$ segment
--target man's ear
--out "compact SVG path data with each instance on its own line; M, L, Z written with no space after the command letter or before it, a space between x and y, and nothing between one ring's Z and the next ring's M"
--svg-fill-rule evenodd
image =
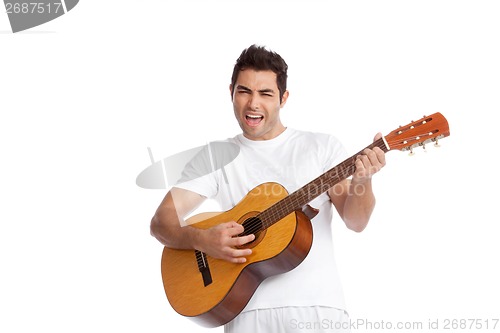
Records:
M229 86L229 87L231 98L232 101L233 99L233 87L231 83Z
M289 96L289 92L290 91L286 90L283 95L281 99L280 108L283 108L284 107Z

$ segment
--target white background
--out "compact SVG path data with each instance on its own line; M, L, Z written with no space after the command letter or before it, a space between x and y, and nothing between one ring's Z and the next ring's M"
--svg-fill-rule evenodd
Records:
M151 163L146 147L151 147L156 159L238 133L228 90L233 65L243 48L255 43L266 45L281 54L288 63L290 97L281 117L287 126L335 134L353 154L370 143L377 130L387 134L398 126L439 110L447 117L452 132L439 149L418 150L413 158L402 152L389 152L387 167L374 179L378 205L369 226L361 235L347 231L337 219L334 223L337 259L351 317L373 322L422 321L425 328L429 320L500 318L498 185L499 181L496 117L500 110L500 4L495 1L199 1L96 1L82 0L73 10L58 19L23 33L11 34L7 15L0 14L0 332L207 332L171 310L163 291L159 266L162 247L149 233L149 222L165 192L161 190L146 190L135 186L135 177Z

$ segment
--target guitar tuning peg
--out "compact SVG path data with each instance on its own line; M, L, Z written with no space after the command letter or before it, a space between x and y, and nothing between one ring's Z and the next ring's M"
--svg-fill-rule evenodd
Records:
M412 156L416 154L413 152L413 148L410 148L410 153L407 155Z
M434 147L438 148L441 147L439 143L438 144L438 139L437 138L433 141L435 141L434 146Z
M422 147L425 153L427 152L426 147L426 145L424 144L422 144Z

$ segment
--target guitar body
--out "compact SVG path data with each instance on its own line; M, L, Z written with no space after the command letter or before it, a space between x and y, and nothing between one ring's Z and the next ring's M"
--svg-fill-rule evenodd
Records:
M200 271L195 250L178 250L165 247L163 252L161 267L165 292L171 305L179 314L189 317L202 326L215 327L227 323L239 314L246 305L261 282L269 276L287 272L299 265L307 255L312 244L312 226L308 217L302 211L298 210L289 214L263 231L256 234L256 240L244 246L252 248L252 253L244 264L236 264L206 256L203 260L207 262L210 278L208 285ZM253 189L231 210L219 213L205 213L194 216L186 221L193 227L207 229L224 222L235 221L241 224L260 213L288 195L287 190L277 183L264 183Z

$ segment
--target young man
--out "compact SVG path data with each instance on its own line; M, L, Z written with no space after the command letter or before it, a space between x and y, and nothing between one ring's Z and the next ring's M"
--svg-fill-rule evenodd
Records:
M339 141L330 135L299 131L285 127L280 118L280 111L285 105L289 95L286 86L288 65L278 54L261 47L253 45L242 52L234 68L230 89L235 116L243 133L225 141L238 145L240 151L236 159L224 168L207 175L187 181L172 188L161 203L151 222L151 232L164 246L181 249L197 249L212 257L243 264L253 249L238 247L254 240L254 234L241 236L244 229L242 225L233 221L228 221L206 230L185 226L182 219L209 197L216 199L224 210L228 210L257 185L267 182L278 182L291 193L344 160L348 155ZM371 177L385 165L385 156L381 148L365 149L357 159L355 172L351 179L344 180L312 201L309 205L319 209L319 213L312 221L314 238L310 252L301 264L290 272L270 277L261 284L243 311L232 321L225 326L225 332L299 332L303 329L308 332L345 332L348 320L334 258L331 225L334 207L349 229L360 232L366 227L375 204L375 199L372 189Z

